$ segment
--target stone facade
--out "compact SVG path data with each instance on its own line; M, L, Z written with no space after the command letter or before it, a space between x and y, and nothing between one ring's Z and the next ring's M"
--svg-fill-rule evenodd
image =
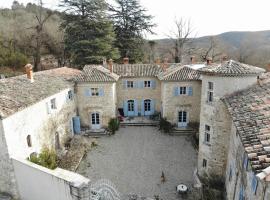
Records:
M81 82L83 83L78 83L76 87L77 93L77 102L78 110L81 121L81 125L90 128L92 128L91 115L93 113L99 113L101 127L107 127L108 123L111 118L115 118L117 115L116 116L117 111L116 106L117 99L116 94L116 83L114 82L92 83ZM92 88L97 88L99 93L98 96L93 96L88 92Z
M240 199L241 193L241 188L243 188L243 197L247 200L261 199L262 200L270 199L270 188L268 183L264 181L260 181L255 175L251 167L249 162L245 163L246 156L245 151L238 133L237 134L236 127L232 125L231 129L229 149L228 156L228 161L226 169L225 185L226 191L226 195L228 200L233 200ZM257 186L254 184L255 178L257 181Z
M10 159L8 151L6 142L2 125L2 123L0 120L0 175L0 192L5 192L9 193L15 197L16 199L18 196L16 181L14 171L14 170L11 159Z
M186 111L188 114L188 122L193 123L191 122L199 123L200 112L200 108L201 86L201 81L182 81L184 82L163 81L161 84L161 89L162 111L162 116L172 123L176 125L177 125L178 121L178 112L181 111ZM176 96L175 93L175 88L178 87L185 87L187 88L192 87L192 95L184 94L186 95L180 95Z
M124 109L124 102L130 100L136 100L138 103L138 112L140 113L142 109L141 107L142 105L142 101L146 100L147 99L154 100L155 105L154 107L155 111L160 112L161 110L161 85L160 81L156 78L152 77L139 77L133 78L123 77L125 78L120 78L117 83L116 91L117 95L117 108L121 108ZM155 83L154 87L144 87L144 81L146 81L155 82ZM133 88L129 88L125 86L126 81L131 81L135 84ZM141 81L142 85L140 87L140 83Z
M68 88L59 93L49 97L29 107L6 118L2 120L3 126L4 131L7 143L10 156L16 156L22 158L27 158L31 153L35 152L39 153L43 147L48 147L57 149L62 148L67 138L73 136L72 129L72 117L76 116L75 99L67 99L68 91L73 91L73 88ZM56 109L52 110L48 114L48 109L47 104L54 98L56 102ZM27 139L28 135L31 141L29 146ZM35 116L38 112L38 117L32 117Z
M245 76L235 77L227 77L213 76L203 75L202 78L201 106L200 121L199 147L198 164L198 172L201 177L206 173L207 175L214 174L220 176L224 176L227 157L228 151L228 145L230 133L230 129L232 121L225 105L221 100L224 96L231 94L235 92L249 87L253 85L257 82L257 76L251 76L243 77ZM207 98L208 98L209 87L208 83L210 82L213 83L213 102L208 102ZM207 142L205 136L206 129L206 125L210 127L210 131L208 131L210 135L210 140L211 141Z

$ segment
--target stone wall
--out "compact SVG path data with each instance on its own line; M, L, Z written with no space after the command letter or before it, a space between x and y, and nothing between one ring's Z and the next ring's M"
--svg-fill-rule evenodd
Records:
M123 108L124 104L124 101L131 100L136 100L141 102L141 101L146 99L150 99L155 100L155 110L159 112L161 111L161 85L160 81L156 78L152 77L144 77L142 78L120 78L117 83L117 108ZM123 82L124 80L133 81L155 81L156 83L155 88L137 88L139 87L131 88L125 88ZM141 103L138 104L139 107L138 109L140 112L141 108Z
M59 139L55 136L59 135L60 148L63 146L68 137L73 136L72 123L72 117L76 116L76 110L75 99L71 100L67 99L68 91L73 90L72 88L68 88L62 91L20 111L12 115L7 118L3 119L3 127L5 135L10 156L15 156L19 157L24 158L28 157L31 153L35 152L39 153L42 148L45 147L55 148L59 145L55 143ZM47 108L47 103L54 98L56 99L56 103L57 109L52 110L49 114ZM27 136L30 135L31 139L32 146L29 147L27 141Z
M252 200L256 199L265 200L270 198L270 184L264 181L260 181L258 178L258 183L256 193L253 192L251 187L252 179L254 178L254 174L251 168L250 163L248 163L246 170L243 165L245 156L245 151L239 136L234 125L232 125L230 139L228 158L226 169L225 185L227 198L229 200L234 200L239 199L239 196L241 185L244 189L244 195L246 200Z
M0 119L0 192L5 192L10 194L14 196L12 197L18 198L18 193L17 188L14 171L11 159L10 159L3 130L2 126L2 122Z
M200 114L200 108L201 86L201 81L189 81L187 82L162 82L161 85L161 90L162 112L162 116L172 123L176 124L178 121L178 112L181 110L187 111L188 113L189 122L199 122ZM179 87L182 86L191 87L193 88L193 92L192 96L185 95L177 96L174 95L174 89L175 87Z
M202 80L201 108L200 119L199 153L198 158L198 172L201 177L205 174L213 174L221 176L224 176L228 150L229 138L231 125L232 121L225 105L220 99L226 95L232 94L232 93L249 87L257 82L257 77L253 76L247 77L225 77L209 76L203 75ZM209 81L214 83L213 95L213 102L209 103L207 101L207 89ZM205 125L210 125L210 143L205 143ZM202 167L203 159L207 159L207 167Z
M78 110L81 120L81 122L82 126L91 127L91 113L96 112L100 113L101 124L103 127L107 127L108 125L109 120L116 117L116 83L109 83L111 82L105 83L106 82L102 83L78 83L76 87L77 87L77 104ZM104 95L102 96L87 96L85 93L86 90L92 88L99 88L103 89Z

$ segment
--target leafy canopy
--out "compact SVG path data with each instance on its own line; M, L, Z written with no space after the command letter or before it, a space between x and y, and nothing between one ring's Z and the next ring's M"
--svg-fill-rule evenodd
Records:
M117 38L116 45L120 51L121 57L129 57L131 62L138 62L142 61L144 53L142 47L144 43L144 38L143 40L144 33L148 32L149 33L153 33L152 28L156 25L152 23L153 16L146 14L147 10L140 5L138 0L116 0L116 6L110 6L109 9L114 25L114 30L116 34L116 40Z
M62 6L66 8L63 17L63 22L61 27L64 29L65 33L64 38L65 44L65 48L71 59L74 64L82 67L86 64L93 63L99 63L105 58L119 59L119 53L117 48L113 47L115 40L115 35L113 31L112 23L108 20L107 13L107 3L103 0L66 0L62 2Z

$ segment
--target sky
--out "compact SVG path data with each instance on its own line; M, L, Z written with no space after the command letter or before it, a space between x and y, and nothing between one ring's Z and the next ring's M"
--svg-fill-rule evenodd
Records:
M209 35L214 35L230 31L251 31L270 30L270 13L269 9L270 5L270 0L140 0L140 4L148 10L148 14L154 16L154 22L157 26L153 29L156 35L147 35L147 39L156 39L165 38L171 31L175 29L174 21L177 19L183 18L190 21L194 30L194 36L199 37ZM57 8L58 0L43 0L45 7L52 8ZM13 1L14 0L0 0L0 7L10 7ZM18 0L20 3L37 2L37 0Z

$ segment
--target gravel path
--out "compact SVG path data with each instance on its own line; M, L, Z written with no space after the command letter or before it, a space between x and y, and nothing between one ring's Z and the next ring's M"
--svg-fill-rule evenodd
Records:
M142 196L152 197L157 194L164 200L176 200L175 188L177 184L184 183L190 186L192 183L193 172L197 161L197 154L192 145L188 136L171 136L160 133L155 127L127 127L121 129L113 136L109 137L105 137L98 139L98 147L90 151L79 167L77 172L89 178L94 182L99 179L109 179L116 185L120 193L125 194L135 194ZM161 176L163 170L166 179L166 183L161 183Z

